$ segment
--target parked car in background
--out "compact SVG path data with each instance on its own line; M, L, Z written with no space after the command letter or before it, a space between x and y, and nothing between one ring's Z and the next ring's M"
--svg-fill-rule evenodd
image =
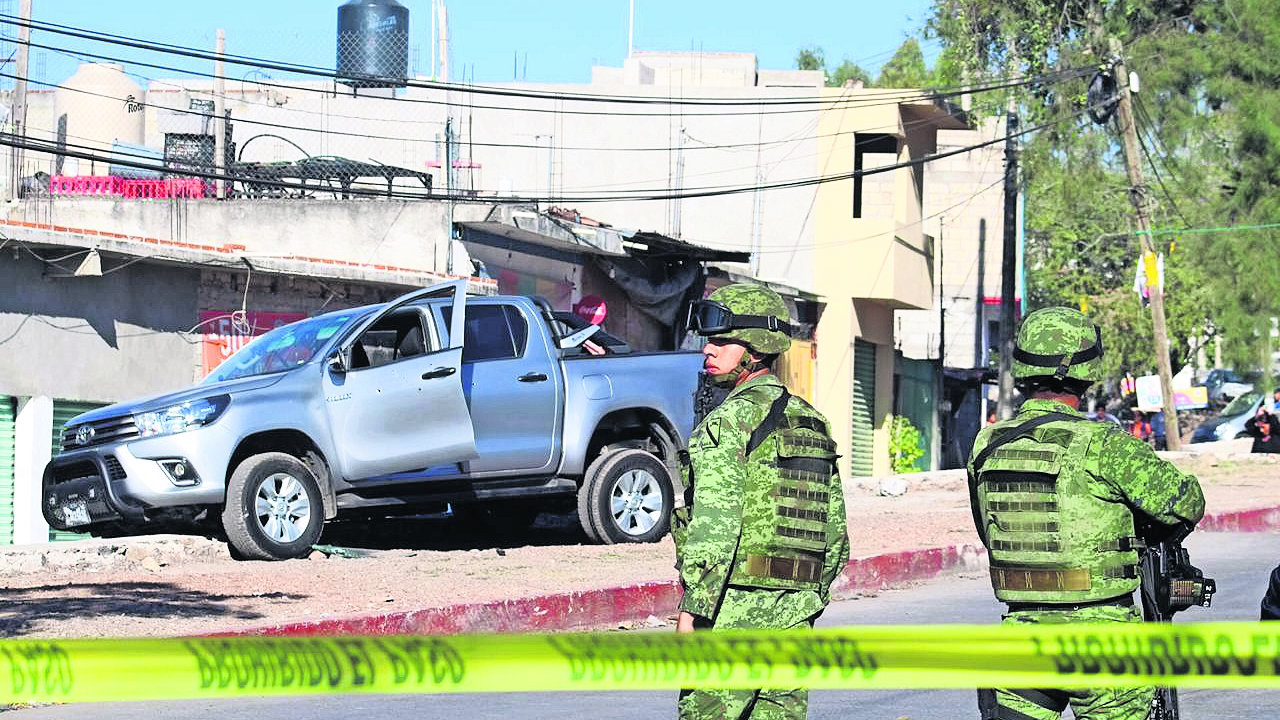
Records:
M197 386L178 392L104 407L72 419L61 434L62 450L44 470L42 509L50 526L102 535L132 535L187 521L224 535L238 558L281 559L305 556L319 539L324 522L341 514L367 516L449 510L496 512L511 526L531 522L545 503L576 507L586 536L599 543L654 542L666 535L675 498L682 492L676 461L693 425L693 397L703 359L699 352L637 353L599 328L553 312L545 303L519 296L465 298L463 280L412 292L386 304L333 312L272 330L242 348Z
M1216 368L1209 371L1201 384L1207 388L1209 400L1223 402L1232 400L1254 389L1254 382L1256 378L1256 373L1238 373L1231 369Z
M1221 440L1228 440L1248 436L1245 430L1245 423L1255 414L1265 401L1269 399L1269 395L1257 390L1249 390L1238 396L1227 405L1218 416L1204 422L1195 429L1191 439L1191 443L1211 442Z

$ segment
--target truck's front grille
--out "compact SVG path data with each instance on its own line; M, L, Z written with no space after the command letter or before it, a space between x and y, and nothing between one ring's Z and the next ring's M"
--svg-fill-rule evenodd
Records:
M53 465L53 483L59 484L87 478L98 477L100 473L96 465L92 461L86 460L72 463Z
M139 435L131 415L66 426L61 435L62 450L76 449L131 439Z

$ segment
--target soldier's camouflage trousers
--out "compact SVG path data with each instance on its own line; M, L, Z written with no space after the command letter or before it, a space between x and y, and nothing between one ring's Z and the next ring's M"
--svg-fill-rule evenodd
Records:
M681 690L677 708L680 720L803 720L807 714L807 690ZM720 606L713 630L743 629L809 630L814 619L813 601L807 598L805 602L792 602L795 596L805 594L786 591L751 590L729 587Z
M979 704L982 720L1059 720L1069 704L1077 720L1144 720L1148 717L1154 695L1154 687L1136 688L1103 688L1088 690L1028 689L1013 689L979 690ZM1011 612L1003 618L1006 624L1029 623L1051 624L1073 622L1142 622L1141 611L1137 607L1095 606L1071 611L1029 611Z

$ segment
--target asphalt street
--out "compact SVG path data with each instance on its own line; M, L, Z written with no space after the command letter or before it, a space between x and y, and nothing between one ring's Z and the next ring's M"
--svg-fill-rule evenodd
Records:
M473 718L477 719L608 718L612 720L646 720L674 716L675 692L643 693L501 693L454 696L391 695L169 702L95 703L16 709L6 713L15 720L123 720L149 716L177 720L259 720L264 717L302 717L314 720L348 720L352 718ZM833 604L819 624L823 626L907 623L996 623L1002 607L993 600L985 572L972 572L941 578L911 587ZM1196 533L1187 543L1194 563L1217 581L1219 590L1211 609L1194 608L1177 616L1179 621L1256 620L1269 571L1280 558L1280 535L1252 533ZM813 692L809 716L813 720L927 720L977 717L973 691L911 691ZM1183 720L1200 719L1229 720L1273 717L1280 704L1280 691L1181 690Z

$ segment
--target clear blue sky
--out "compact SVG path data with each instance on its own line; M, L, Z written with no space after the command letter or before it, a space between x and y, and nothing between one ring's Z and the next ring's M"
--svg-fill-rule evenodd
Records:
M874 74L908 35L919 36L931 4L928 0L769 2L754 0L635 0L635 49L661 51L754 52L762 69L792 68L799 47L821 46L832 70L843 59L852 59ZM589 82L592 64L620 66L627 53L628 0L548 0L542 3L507 0L449 0L448 5L452 46L451 80L461 80L461 71L479 83L511 82L514 71L530 82ZM214 2L174 2L170 0L34 0L34 19L213 50L217 28L227 31L228 52L332 68L334 64L336 20L340 0L222 0ZM417 47L416 68L426 74L431 61L431 0L399 0L410 11L411 47ZM57 52L33 49L31 73L50 82L62 81L73 72L76 61ZM121 56L134 51L37 32L32 42ZM209 72L209 62L179 58L170 63ZM18 0L0 0L0 11L17 14ZM137 69L149 77L174 76L172 72ZM937 54L932 44L925 44L926 60Z

